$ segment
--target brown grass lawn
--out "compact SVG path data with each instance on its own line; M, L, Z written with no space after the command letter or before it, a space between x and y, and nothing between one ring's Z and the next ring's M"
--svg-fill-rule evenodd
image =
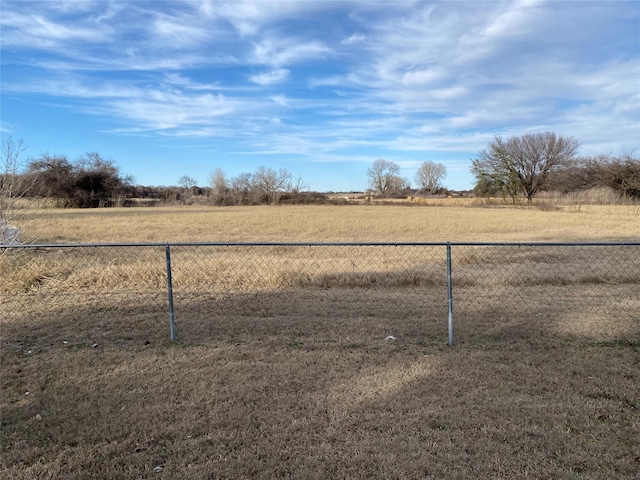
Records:
M443 264L436 249L424 258L406 252L400 265L394 251L383 250L363 259L350 252L331 251L322 259L306 250L270 249L247 255L237 252L175 250L176 315L179 339L170 343L162 267L154 250L63 251L54 249L16 257L0 256L0 477L15 479L395 478L402 479L485 478L640 479L640 336L638 255L629 250L621 263L609 263L615 252L604 249L592 258L583 250L532 251L522 256L489 250L460 252L453 262L461 284L456 305L459 341L455 348L446 346L446 293L438 273ZM40 242L247 241L639 240L638 213L623 207L583 207L580 211L494 208L359 206L355 207L183 208L87 211L24 211L18 223L26 236ZM510 280L486 273L499 268L510 274Z

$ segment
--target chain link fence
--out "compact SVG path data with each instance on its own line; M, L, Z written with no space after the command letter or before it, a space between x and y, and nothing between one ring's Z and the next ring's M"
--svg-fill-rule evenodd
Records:
M279 341L283 338L295 345L312 345L321 342L362 343L385 338L431 343L533 342L562 342L576 339L600 342L637 342L640 338L640 243L501 243L377 243L301 243L265 244L239 244L15 245L0 249L0 291L2 336L27 343L32 339L71 342L149 342L169 336L192 342L231 341L239 344L257 339Z

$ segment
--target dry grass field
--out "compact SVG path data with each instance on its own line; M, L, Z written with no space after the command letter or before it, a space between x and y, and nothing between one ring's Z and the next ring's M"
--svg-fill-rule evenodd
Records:
M496 478L640 479L640 256L637 249L535 249L531 250L463 249L454 252L458 345L446 345L446 282L442 249L380 248L177 248L172 252L178 341L169 342L163 247L112 249L49 249L0 255L0 443L0 477L15 479L393 478L402 479ZM15 221L30 242L240 242L349 241L367 242L504 241L639 241L640 217L633 206L584 206L553 209L370 205L212 208L192 207L99 210L23 210Z
M22 228L24 239L32 243L168 242L335 241L345 242L404 241L410 242L473 241L601 241L637 240L640 236L640 211L637 206L611 205L586 205L547 210L536 208L511 208L507 207L475 208L460 206L453 199L455 207L394 205L213 207L179 207L85 210L63 209L23 210L14 222Z

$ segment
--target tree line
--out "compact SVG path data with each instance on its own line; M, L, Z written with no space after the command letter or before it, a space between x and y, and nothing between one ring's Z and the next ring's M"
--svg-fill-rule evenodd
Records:
M91 151L72 161L63 155L44 154L23 163L21 158L25 142L8 138L3 140L0 175L0 215L6 220L11 199L29 196L53 199L57 206L82 208L132 205L133 199L188 203L198 197L213 205L246 205L288 203L327 203L328 195L308 191L307 183L284 168L277 170L263 166L230 178L219 168L211 173L208 186L200 188L192 177L184 176L178 180L178 186L156 187L134 185L132 177L122 174L115 162ZM476 179L473 193L477 196L494 197L498 196L516 203L522 198L530 202L542 191L555 191L563 194L605 186L625 198L640 199L640 161L634 154L578 156L577 151L581 144L576 138L557 135L553 131L503 138L498 136L471 161L471 171ZM443 164L430 161L422 162L413 178L418 189L411 188L411 180L400 176L400 165L387 160L377 159L366 172L371 193L384 197L411 195L419 192L435 194L448 193L443 184L447 171Z
M553 131L509 137L505 139L497 135L471 162L471 171L476 179L472 194L481 197L501 197L516 204L521 198L531 203L535 196L544 191L550 191L566 194L604 186L624 198L640 201L640 160L630 152L615 156L606 154L578 156L577 152L582 142L573 137L557 135ZM372 192L383 197L400 196L416 192L411 187L410 180L400 176L400 165L384 159L377 159L367 171L369 186ZM419 192L436 194L447 192L441 183L446 175L446 166L427 160L420 165L414 178Z
M237 205L270 204L289 202L304 203L314 198L314 194L305 193L308 187L301 177L297 177L285 168L277 170L260 165L254 173L246 172L234 177L228 178L222 169L215 169L211 174L209 180L210 187L209 198L214 205Z
M276 170L262 165L254 172L247 172L229 179L222 170L216 169L210 176L210 186L200 188L192 177L182 176L178 181L178 186L150 186L134 185L132 176L123 174L113 160L104 158L98 152L89 152L72 161L65 155L43 154L36 158L23 162L20 157L24 150L24 140L3 139L0 175L0 210L6 210L13 199L24 197L36 197L52 199L57 207L89 208L132 205L133 199L138 199L162 202L175 202L188 203L199 197L214 205L245 205L287 203L315 203L325 201L327 197L321 194L306 191L308 187L303 180L285 169Z

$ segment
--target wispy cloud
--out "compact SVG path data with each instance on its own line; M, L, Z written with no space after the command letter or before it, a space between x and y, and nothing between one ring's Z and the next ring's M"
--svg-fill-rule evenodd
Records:
M3 47L20 47L32 49L40 49L54 51L68 45L83 42L104 42L109 40L111 30L108 26L90 25L67 25L61 21L47 17L45 14L34 13L26 13L4 8L1 23L3 30Z
M266 86L282 82L288 78L290 72L288 69L284 69L280 68L266 72L264 72L250 76L250 81L259 85Z
M261 64L272 65L278 67L285 65L289 65L303 61L310 61L316 58L326 56L331 50L321 42L317 41L308 41L292 38L270 38L262 41L254 45L253 55L248 59L257 64Z
M191 4L208 18L216 20L222 20L231 24L241 37L250 37L261 33L266 28L282 19L296 18L300 13L307 13L317 9L316 2L303 2L292 0L263 0L259 1L241 0L230 1L204 0L189 0Z
M352 45L364 42L366 40L366 36L360 33L355 33L344 39L340 43L347 45Z
M34 1L2 0L2 98L12 97L37 111L39 104L64 104L66 112L108 120L110 133L207 138L229 149L263 155L285 154L324 161L387 155L410 165L414 160L403 155L459 154L467 158L497 134L516 134L537 129L551 129L583 139L585 151L604 147L609 151L640 148L640 74L639 5L636 1L598 2L517 1L469 2L391 2L349 1L342 2L189 0L178 2L103 0ZM11 112L3 106L3 125L14 125Z

